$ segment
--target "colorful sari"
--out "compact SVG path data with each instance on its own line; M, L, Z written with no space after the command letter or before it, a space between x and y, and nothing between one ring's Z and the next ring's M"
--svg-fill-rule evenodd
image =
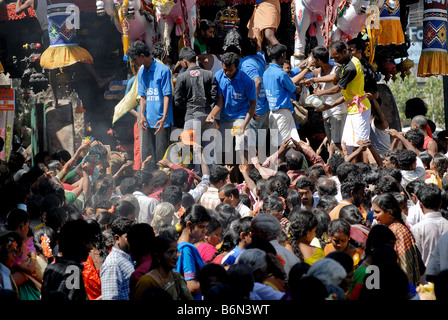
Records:
M389 229L393 232L396 238L396 242L394 248L397 253L399 259L399 263L401 267L407 275L410 283L417 287L420 283L421 279L420 276L419 257L418 250L416 246L415 241L409 229L404 225L398 222L395 222L389 225Z

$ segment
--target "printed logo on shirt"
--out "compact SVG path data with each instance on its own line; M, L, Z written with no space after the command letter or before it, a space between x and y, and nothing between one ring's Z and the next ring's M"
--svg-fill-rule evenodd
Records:
M237 92L233 92L232 94L232 98L235 99L240 100L244 97L243 96L242 94Z
M200 70L191 70L190 72L190 76L194 77L198 77L200 74Z
M148 88L146 92L147 97L147 101L158 101L160 100L159 95L159 89L157 88Z

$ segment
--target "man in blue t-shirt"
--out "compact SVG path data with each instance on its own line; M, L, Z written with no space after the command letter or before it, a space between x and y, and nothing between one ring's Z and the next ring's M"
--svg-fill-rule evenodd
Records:
M269 126L269 107L267 103L263 81L263 75L266 69L266 61L263 52L258 51L257 42L253 39L248 39L241 43L241 53L243 57L240 62L240 69L248 75L254 82L257 94L257 108L254 117L250 121L249 144L249 148L253 148L265 146L265 140L266 130ZM253 150L252 156L256 155L255 150ZM258 129L265 129L263 132Z
M219 131L221 135L222 143L216 142L217 160L219 164L220 159L219 155L224 151L225 157L222 161L227 164L243 163L247 163L248 153L247 129L256 109L257 99L257 94L254 82L248 75L239 69L239 56L231 51L222 55L223 69L218 71L215 75L218 85L218 100L217 104L210 113L206 121L216 123L215 117L220 113L220 118ZM239 159L234 159L233 154L234 149L239 153ZM235 136L235 149L233 144L233 136Z
M127 51L127 55L138 64L142 65L137 75L138 87L138 95L140 96L139 115L139 127L140 147L142 159L146 159L150 154L152 157L150 164L154 169L157 162L163 158L164 153L169 146L171 129L173 122L172 95L171 74L168 68L151 57L148 47L141 41L135 41Z
M270 109L269 124L271 135L272 144L275 146L280 146L282 142L292 137L295 141L300 141L300 139L293 116L294 108L291 99L291 94L298 90L296 85L306 76L312 66L307 66L303 71L291 78L281 67L286 59L286 46L279 44L275 44L268 48L268 55L271 60L268 68L263 75L263 81L265 89L267 101Z

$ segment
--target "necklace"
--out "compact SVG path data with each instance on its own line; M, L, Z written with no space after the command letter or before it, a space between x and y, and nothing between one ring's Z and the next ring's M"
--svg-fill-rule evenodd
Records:
M156 268L155 271L159 278L162 283L162 286L160 287L164 288L168 286L166 285L170 285L172 282L170 278L173 276L172 275L171 273L169 274L167 279L165 282L165 280L162 276ZM170 276L171 274L171 277Z

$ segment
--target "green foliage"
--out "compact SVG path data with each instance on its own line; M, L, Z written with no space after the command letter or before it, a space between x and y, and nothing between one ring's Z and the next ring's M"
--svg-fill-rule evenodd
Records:
M403 80L399 76L395 82L391 80L387 83L393 94L395 99L401 120L402 126L411 120L406 119L404 111L405 109L405 102L412 98L419 97L424 100L428 108L427 118L434 121L438 128L445 129L444 97L443 92L443 80L436 77L429 77L426 82L418 84L416 77L411 74Z

